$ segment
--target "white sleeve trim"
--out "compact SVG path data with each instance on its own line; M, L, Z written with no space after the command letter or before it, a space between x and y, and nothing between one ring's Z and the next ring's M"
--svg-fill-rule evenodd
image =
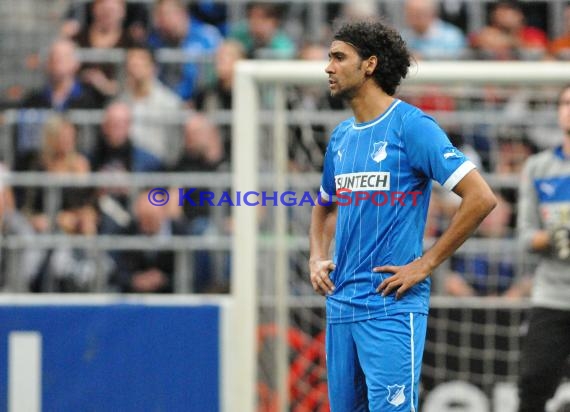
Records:
M320 191L321 197L325 202L329 202L331 199L331 195L326 192L322 186L320 186ZM332 201L336 203L337 199L336 195L333 195L332 197Z
M475 164L468 160L467 160L457 168L445 182L443 185L443 187L450 191L472 170L476 168Z

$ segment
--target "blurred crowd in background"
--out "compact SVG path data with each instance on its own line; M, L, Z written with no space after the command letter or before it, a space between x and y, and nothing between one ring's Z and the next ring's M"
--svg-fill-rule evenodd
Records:
M48 38L34 39L37 49L26 52L31 46L10 44L7 35L0 41L5 73L0 80L0 104L3 109L0 176L22 172L44 172L46 180L57 174L89 175L93 172L110 172L116 175L143 172L231 172L231 123L233 67L241 59L277 59L326 60L335 18L384 17L400 30L417 60L526 60L541 61L570 59L570 5L559 2L478 2L478 10L470 2L423 0L381 1L361 0L323 3L318 28L313 24L314 18L304 3L158 0L152 1L94 0L56 3ZM56 197L45 185L7 185L0 180L0 221L3 240L9 236L32 237L36 234L105 235L142 235L154 237L232 235L231 211L215 211L210 207L155 207L148 202L148 187L133 188L110 186L64 188ZM555 90L547 87L532 91L522 88L424 86L403 90L399 97L437 116L454 142L484 171L501 183L517 176L528 156L558 140L554 121L545 125L533 122L528 113L547 113L554 120ZM175 293L174 276L176 261L173 250L92 250L67 244L51 248L9 247L3 242L0 249L0 286L4 291L66 292L106 291ZM511 253L491 242L487 247L468 254L460 252L451 259L436 291L456 296L504 296L517 298L529 295L531 271ZM342 101L331 100L324 87L288 87L287 104L290 111L339 113L330 120L301 119L288 130L290 173L320 172L329 133L345 108ZM227 292L229 288L229 253L216 256L205 249L191 252L192 292ZM480 227L476 237L496 241L511 240L515 237L516 184L497 184L499 205ZM435 189L426 236L428 240L440 234L458 203L454 196ZM489 126L484 119L461 121L453 117L460 111L500 112L505 124ZM303 283L306 254L291 258L291 266ZM293 234L303 234L307 229L305 215L289 228ZM14 288L12 281L16 271L23 288ZM474 9L485 13L477 28ZM1 12L8 20L15 9ZM557 16L555 31L552 16Z

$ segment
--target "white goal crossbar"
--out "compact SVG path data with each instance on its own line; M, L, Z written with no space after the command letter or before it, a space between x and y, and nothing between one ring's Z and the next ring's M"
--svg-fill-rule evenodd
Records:
M258 271L257 253L258 239L256 207L233 207L234 230L232 256L232 292L234 304L231 363L231 376L223 380L231 386L231 398L224 401L233 411L250 412L256 411L257 309L256 278ZM260 106L258 88L261 83L275 84L279 88L285 85L304 84L326 84L325 62L277 61L243 61L238 64L234 75L232 139L233 191L257 191L259 186L258 152L261 143L259 138ZM561 85L570 82L570 63L560 62L467 62L423 62L411 68L408 78L404 80L403 85L424 83L439 84ZM285 107L283 93L276 93L276 113L274 130L283 132L278 136L285 137L285 126L284 115L277 112ZM271 276L277 276L276 284L285 284L284 274L275 273L271 268L267 268ZM285 239L285 224L276 224L276 228L281 228L275 238ZM277 162L282 169L285 162ZM283 175L287 171L279 170ZM282 214L280 219L287 218Z

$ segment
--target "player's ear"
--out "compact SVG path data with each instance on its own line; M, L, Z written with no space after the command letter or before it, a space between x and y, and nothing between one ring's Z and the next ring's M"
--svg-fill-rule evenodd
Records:
M378 64L378 60L377 56L374 55L369 57L366 61L365 66L365 73L369 76L373 74Z

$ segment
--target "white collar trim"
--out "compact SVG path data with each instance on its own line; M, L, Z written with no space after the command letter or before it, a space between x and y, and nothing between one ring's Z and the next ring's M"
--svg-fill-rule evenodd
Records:
M354 121L352 125L353 128L359 130L374 126L386 118L394 109L401 102L399 99L395 99L395 100L386 112L380 117L376 120L371 123L362 125L363 126L358 126Z

